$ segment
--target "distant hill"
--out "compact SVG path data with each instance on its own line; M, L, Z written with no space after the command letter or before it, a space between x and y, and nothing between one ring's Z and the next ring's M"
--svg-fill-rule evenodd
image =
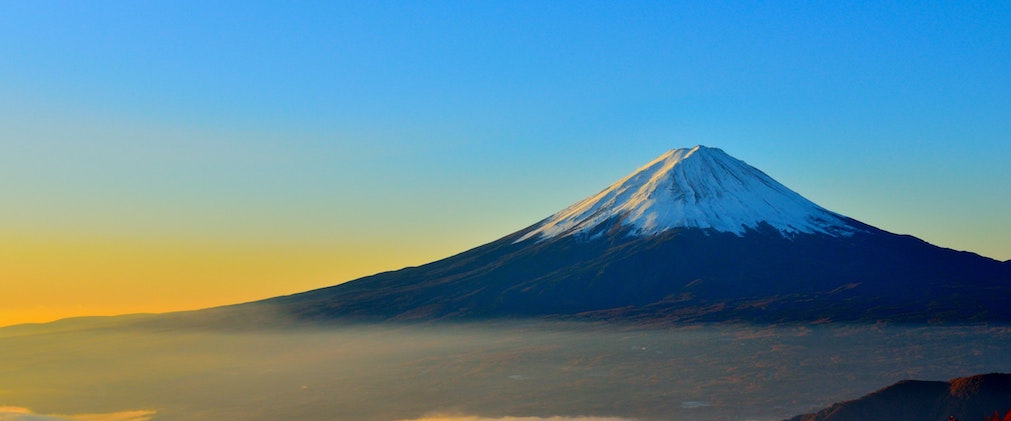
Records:
M1001 372L953 379L946 382L934 381L905 380L855 400L835 404L818 412L794 417L788 421L849 421L902 420L945 421L952 417L961 421L978 421L991 420L996 412L1002 419L1011 409L1011 375Z

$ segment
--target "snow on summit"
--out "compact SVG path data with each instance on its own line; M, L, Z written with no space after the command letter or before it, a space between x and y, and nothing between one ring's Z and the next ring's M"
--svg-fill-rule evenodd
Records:
M686 227L709 229L741 235L765 222L785 235L797 233L818 233L836 236L851 234L858 229L848 224L845 217L822 208L779 183L761 171L715 148L696 146L692 148L670 150L604 190L561 211L543 221L533 230L521 237L517 242L536 237L543 239L587 233L592 228L615 219L632 228L632 234L651 235L673 228Z

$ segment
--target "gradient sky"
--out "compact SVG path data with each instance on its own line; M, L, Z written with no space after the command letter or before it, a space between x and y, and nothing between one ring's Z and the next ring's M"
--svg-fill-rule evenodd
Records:
M80 315L156 312L220 305L301 291L447 256L511 233L603 188L669 149L703 144L724 149L824 207L890 231L915 235L932 243L1006 260L1011 254L1011 2L591 2L490 2L0 1L0 325Z

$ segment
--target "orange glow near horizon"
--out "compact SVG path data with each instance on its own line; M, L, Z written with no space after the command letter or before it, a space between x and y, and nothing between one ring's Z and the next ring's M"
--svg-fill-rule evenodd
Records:
M384 251L382 245L352 247L330 244L183 244L179 241L159 240L108 240L29 237L5 234L0 241L0 305L0 326L51 321L68 317L168 312L203 308L250 301L332 285L381 271L399 268L406 264L402 250ZM427 258L414 256L414 260Z

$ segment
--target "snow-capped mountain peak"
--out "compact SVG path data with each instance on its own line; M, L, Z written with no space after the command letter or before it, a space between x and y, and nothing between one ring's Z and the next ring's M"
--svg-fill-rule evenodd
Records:
M727 154L723 150L701 146L670 150L604 190L561 211L543 221L516 242L533 238L546 239L587 233L599 225L616 220L629 227L634 235L652 235L673 228L686 227L706 229L743 235L748 229L756 229L763 221L787 236L797 233L816 233L846 237L859 229L847 223L847 218L822 208L779 183L761 171Z

